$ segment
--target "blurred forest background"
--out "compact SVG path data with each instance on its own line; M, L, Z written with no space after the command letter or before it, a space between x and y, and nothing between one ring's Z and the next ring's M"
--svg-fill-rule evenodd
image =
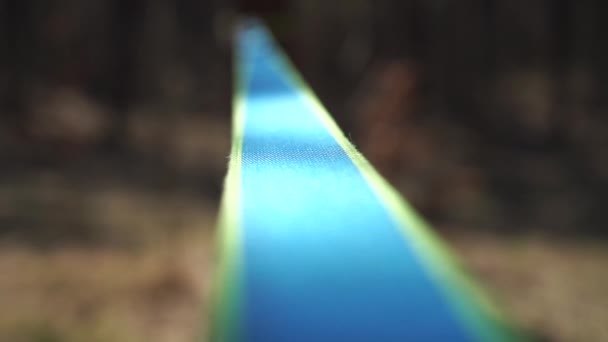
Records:
M608 138L607 93L608 81L608 3L600 0L333 0L0 0L0 341L188 341L205 334L211 272L214 264L212 241L229 148L232 82L231 29L241 14L256 14L264 18L300 70L355 144L390 181L427 217L467 266L519 326L545 341L608 341L608 211L602 207L608 199Z

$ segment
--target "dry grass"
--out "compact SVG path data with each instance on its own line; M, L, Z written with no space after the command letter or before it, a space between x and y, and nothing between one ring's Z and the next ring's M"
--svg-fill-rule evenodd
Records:
M205 336L210 278L210 231L201 230L197 233L189 232L160 244L151 244L136 251L105 248L65 248L44 252L17 246L2 246L0 253L0 337L0 341L55 341L59 342L86 341L161 341L165 342L192 341L198 336ZM608 327L605 323L608 316L608 250L603 242L553 240L539 237L507 238L494 235L459 235L448 238L465 263L519 326L550 341L608 341Z
M606 241L573 240L553 239L545 237L528 236L524 237L500 237L493 235L471 235L451 236L450 241L466 265L496 298L502 306L519 326L550 341L608 341L608 250Z
M3 246L0 255L0 291L2 295L0 315L0 341L192 341L197 334L205 334L205 320L207 305L206 290L209 284L209 235L202 233L191 233L163 244L151 245L136 252L112 249L95 249L65 248L47 252L42 252L16 246Z

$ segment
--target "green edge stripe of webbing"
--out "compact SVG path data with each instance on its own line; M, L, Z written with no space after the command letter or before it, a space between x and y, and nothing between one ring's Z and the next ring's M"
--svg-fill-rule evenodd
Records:
M242 154L244 134L245 94L245 79L241 66L238 62L238 51L234 48L233 65L233 76L234 92L232 100L232 109L233 113L231 150L229 158L228 171L224 184L224 191L222 196L218 226L218 233L219 259L213 285L212 303L211 308L210 341L237 341L240 334L238 320L240 301L240 289L243 284L238 272L242 265L239 258L241 217L240 212L240 185L242 162Z

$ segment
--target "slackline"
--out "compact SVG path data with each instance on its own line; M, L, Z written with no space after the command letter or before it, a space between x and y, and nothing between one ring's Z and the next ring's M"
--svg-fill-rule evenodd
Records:
M232 149L220 216L220 259L211 331L211 341L474 341L511 341L516 339L498 312L464 273L459 265L412 209L354 148L272 39L271 34L259 21L249 20L240 26L236 33L235 48L235 87Z

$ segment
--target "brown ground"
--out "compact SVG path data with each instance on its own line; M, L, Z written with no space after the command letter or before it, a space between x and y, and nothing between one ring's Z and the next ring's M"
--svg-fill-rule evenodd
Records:
M159 206L135 200L122 194L112 200L117 204L107 208L103 213L115 226L149 232L149 236L127 246L95 246L74 244L41 248L5 241L0 250L0 341L192 341L196 334L205 334L212 249L212 230L215 220L215 209L204 202L192 201L191 207L166 206L164 210ZM161 225L175 220L178 215L184 227L169 233Z
M198 333L205 335L211 277L211 233L200 225L202 229L191 231L158 243L152 243L136 251L107 248L64 248L45 252L17 246L3 246L0 255L0 289L3 304L0 308L0 341L192 341ZM604 341L608 339L608 329L602 317L608 317L608 274L605 270L608 260L608 251L602 243L591 241L553 241L539 237L501 238L496 236L461 235L450 237L450 242L465 263L519 326L550 341Z
M572 240L558 240L540 236L504 237L493 235L468 234L449 238L455 250L472 272L518 325L547 341L608 341L608 326L605 321L608 316L608 273L606 269L608 262L608 249L605 241Z

